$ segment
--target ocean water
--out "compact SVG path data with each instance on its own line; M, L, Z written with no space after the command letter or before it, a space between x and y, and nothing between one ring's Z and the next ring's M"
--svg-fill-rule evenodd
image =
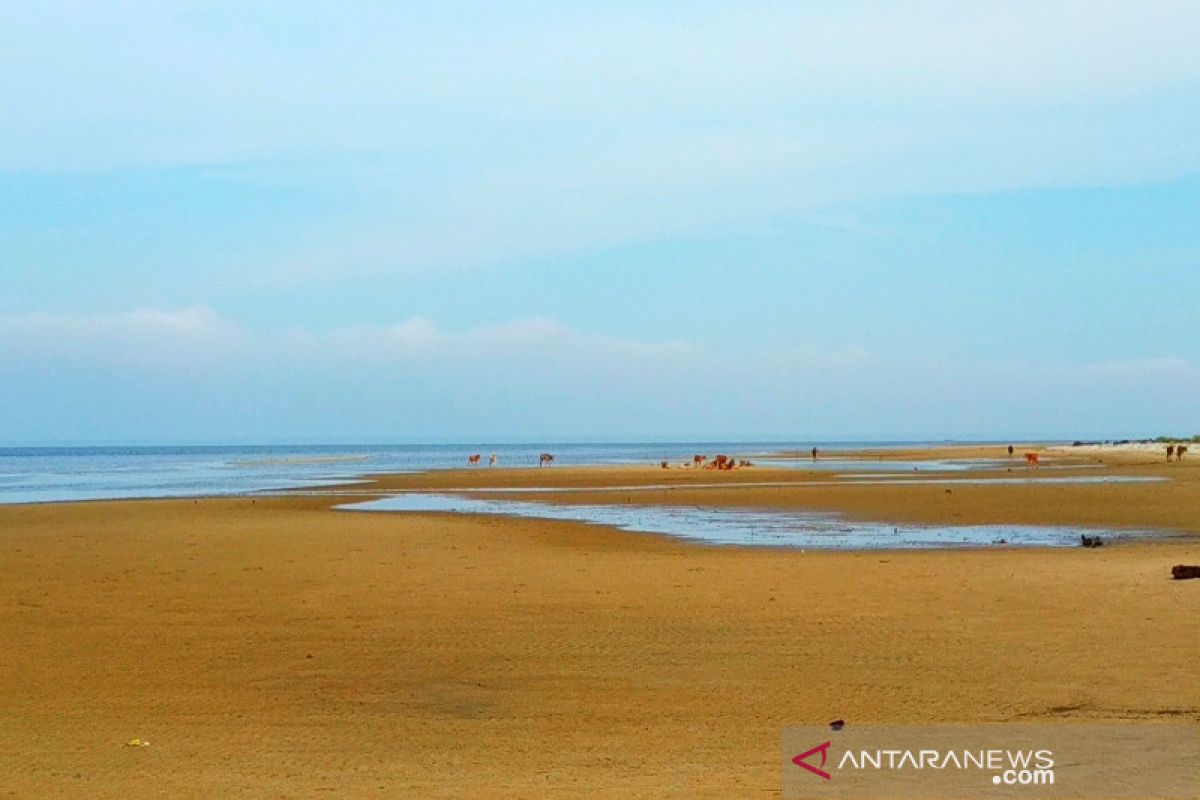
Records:
M682 461L696 453L752 455L768 452L806 450L815 445L823 449L910 446L921 443L888 442L693 442L665 444L616 443L612 444L562 443L536 445L514 444L405 445L82 447L0 447L0 504L137 498L218 496L279 489L339 485L365 474L465 467L470 453L498 454L501 466L536 466L540 452L553 452L556 465L654 463L663 459Z

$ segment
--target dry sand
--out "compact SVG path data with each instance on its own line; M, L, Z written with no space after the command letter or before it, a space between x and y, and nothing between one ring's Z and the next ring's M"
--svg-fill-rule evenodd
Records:
M1199 581L1170 581L1172 563L1200 563L1200 542L1125 544L1101 549L806 553L710 547L568 523L443 515L352 514L328 510L334 499L298 498L96 503L0 508L0 794L21 797L290 797L777 796L779 730L786 724L939 721L1078 720L1200 720ZM847 487L841 495L804 485L770 490L775 500L908 520L1105 521L1200 531L1200 470L1185 462L1169 484L1091 487L901 487ZM522 470L390 477L388 484L626 482L662 480L658 469ZM687 490L724 503L760 489ZM734 483L769 471L748 470L719 478ZM150 740L149 748L122 747L133 736ZM1167 465L1115 468L1157 474ZM679 479L713 481L712 472Z

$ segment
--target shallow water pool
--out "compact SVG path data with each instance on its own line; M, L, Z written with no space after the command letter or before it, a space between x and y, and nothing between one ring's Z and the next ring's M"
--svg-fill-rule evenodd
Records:
M825 549L901 549L994 546L998 545L1059 547L1078 546L1081 534L1100 535L1107 539L1143 538L1162 535L1147 531L1121 531L1065 526L992 525L967 526L921 526L852 521L832 513L792 510L772 510L686 506L564 505L515 500L468 497L443 494L408 493L366 502L340 506L341 510L385 512L445 512L510 516L583 522L614 527L623 530L672 535L710 544Z

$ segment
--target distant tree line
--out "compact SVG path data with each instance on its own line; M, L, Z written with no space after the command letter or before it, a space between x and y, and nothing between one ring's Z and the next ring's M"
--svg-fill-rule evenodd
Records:
M1126 445L1136 443L1148 443L1167 444L1190 443L1200 444L1200 434L1189 437L1162 436L1152 439L1126 439L1116 440L1094 441L1075 440L1072 445L1076 447L1087 445L1097 445L1101 444L1114 445Z

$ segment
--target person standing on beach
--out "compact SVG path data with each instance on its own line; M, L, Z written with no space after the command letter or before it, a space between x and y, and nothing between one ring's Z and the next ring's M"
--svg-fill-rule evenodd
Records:
M818 447L813 447L811 451L812 460L815 462L817 461L818 453Z

